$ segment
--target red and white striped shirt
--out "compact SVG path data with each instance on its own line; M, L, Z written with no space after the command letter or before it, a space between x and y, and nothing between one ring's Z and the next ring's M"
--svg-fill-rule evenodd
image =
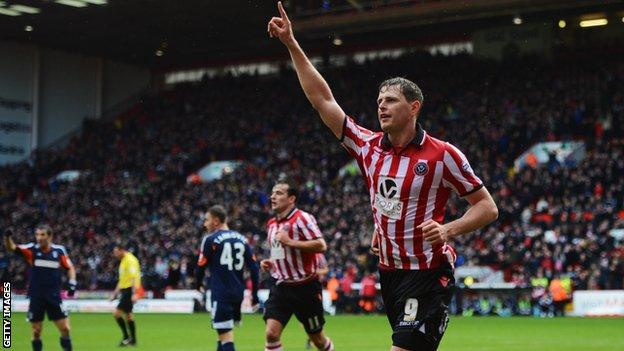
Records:
M430 219L442 223L444 219L445 207L451 190L461 196L465 196L477 191L483 186L482 182L474 173L468 161L462 152L449 143L431 137L418 125L417 135L412 142L402 149L394 148L385 133L373 132L356 124L353 119L347 116L343 127L342 144L356 160L368 186L375 226L379 233L379 248L380 266L384 268L418 270L436 268L445 261L453 265L456 258L453 248L446 243L433 246L423 239L422 230L415 228L421 223Z
M315 261L316 269L318 270L322 270L328 268L328 263L324 254L322 253L316 253Z
M274 266L271 275L280 282L285 281L298 281L307 279L314 275L317 269L317 264L316 253L312 252L302 252L301 250L291 247L284 247L274 238L280 228L286 228L291 239L302 241L314 240L323 238L322 234L314 217L310 214L304 211L294 208L285 218L281 219L273 218L268 221L267 226L267 239L271 249L283 249L285 254L283 258L276 259L271 256Z

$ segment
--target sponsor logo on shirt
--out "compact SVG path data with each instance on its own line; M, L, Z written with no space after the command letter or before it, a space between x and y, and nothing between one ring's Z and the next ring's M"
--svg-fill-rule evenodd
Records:
M377 193L375 196L375 206L384 216L394 219L400 219L402 214L403 204L399 199L400 192L395 180L391 178L380 175L379 179Z

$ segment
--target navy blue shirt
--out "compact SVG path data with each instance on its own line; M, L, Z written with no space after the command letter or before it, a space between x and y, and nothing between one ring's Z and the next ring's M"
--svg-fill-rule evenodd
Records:
M39 297L43 296L60 298L62 269L69 269L69 260L65 246L52 244L47 251L43 251L38 243L29 243L17 246L16 252L24 257L30 266L28 294L31 297Z
M250 247L247 243L246 238L241 234L235 231L229 230L219 230L204 237L201 242L198 266L202 269L208 266L211 274L210 284L211 296L211 300L222 301L239 301L243 299L245 287L245 282L243 278L243 269L245 264L250 271L253 287L253 293L257 292L259 271L258 265ZM203 280L203 273L201 277Z

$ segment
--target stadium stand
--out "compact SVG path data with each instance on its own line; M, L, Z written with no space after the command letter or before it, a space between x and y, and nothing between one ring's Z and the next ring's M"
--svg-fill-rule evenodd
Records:
M264 225L270 214L268 200L271 183L282 174L289 174L301 184L300 208L315 214L327 240L328 279L348 277L358 282L377 266L369 250L371 226L367 193L358 174L338 175L338 170L350 161L347 154L316 117L301 93L293 73L284 69L277 76L230 76L204 80L197 84L181 84L157 96L145 97L142 103L111 121L85 121L82 134L71 141L65 149L37 151L28 161L0 168L0 211L11 215L1 219L0 227L15 227L17 242L31 241L31 230L40 220L49 222L68 249L78 270L79 289L111 289L115 282L114 260L109 259L112 242L128 239L144 265L145 287L158 295L165 289L189 287L202 231L202 214L210 204L225 203L233 215L230 225L248 237L259 255L266 257ZM533 278L544 276L550 281L560 276L570 277L574 289L624 289L624 246L608 233L613 229L624 228L624 129L624 65L608 52L589 61L571 53L548 62L536 57L512 58L498 62L477 59L467 55L439 56L416 52L394 59L379 59L360 64L350 62L340 67L321 67L345 110L362 124L377 131L375 104L376 84L388 77L401 74L416 81L425 93L425 104L419 120L430 134L452 142L465 152L476 172L488 186L500 208L499 220L482 231L457 239L454 244L459 255L457 265L486 265L504 272L505 281L531 288ZM550 162L546 167L513 169L514 158L539 141L584 140L587 157L576 166ZM211 160L243 160L244 165L222 179L209 183L187 183L187 176ZM13 259L11 267L15 289L25 288L26 265ZM82 170L82 175L71 183L53 179L62 170ZM452 201L446 218L455 218L463 212L462 201Z

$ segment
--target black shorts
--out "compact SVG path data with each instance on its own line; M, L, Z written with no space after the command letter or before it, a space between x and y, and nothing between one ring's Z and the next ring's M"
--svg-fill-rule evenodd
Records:
M131 313L133 310L132 293L132 289L131 287L129 288L121 289L119 302L117 306L117 309L121 310L126 313Z
M30 300L27 318L31 322L41 322L44 318L44 313L47 313L48 319L52 321L61 320L59 319L67 318L68 315L62 304L62 301L60 297L48 296L42 296L40 297L31 297Z
M409 350L418 351L431 351L436 350L449 322L448 309L455 284L453 269L448 265L439 268L427 270L400 270L386 271L380 270L380 278L381 290L388 320L393 330L393 345Z
M322 300L322 287L318 279L313 281L299 285L278 284L271 288L269 297L265 304L264 320L271 319L277 320L285 327L294 312L297 319L303 324L305 331L309 334L313 334L322 331L325 321Z
M242 301L226 301L212 300L211 306L212 324L213 329L218 330L227 331L233 329L235 323L241 322L241 307Z

